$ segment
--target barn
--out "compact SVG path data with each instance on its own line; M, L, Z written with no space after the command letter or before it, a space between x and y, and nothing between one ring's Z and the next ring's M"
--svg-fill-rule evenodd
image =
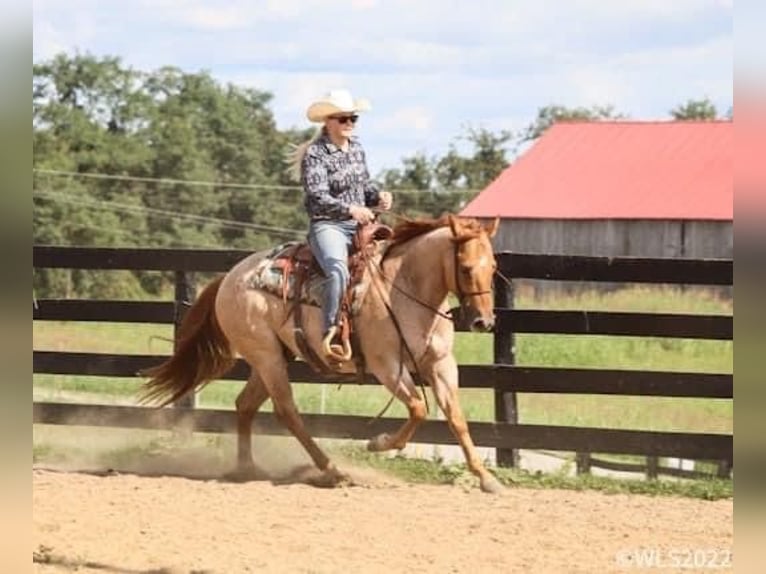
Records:
M728 121L610 121L606 122L565 122L554 124L521 156L462 210L461 215L483 218L501 217L501 224L493 244L497 251L573 255L691 258L733 258L733 123Z

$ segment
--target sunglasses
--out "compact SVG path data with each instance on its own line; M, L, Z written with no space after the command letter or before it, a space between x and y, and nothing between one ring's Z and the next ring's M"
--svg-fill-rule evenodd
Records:
M356 123L359 117L358 115L354 114L355 115L343 116L331 116L331 119L333 119L344 125L350 122L352 125Z

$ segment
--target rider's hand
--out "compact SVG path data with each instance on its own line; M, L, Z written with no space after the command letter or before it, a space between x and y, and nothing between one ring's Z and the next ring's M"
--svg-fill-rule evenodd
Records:
M358 205L354 205L349 208L349 213L353 219L364 225L372 221L375 216L373 212L368 207Z
M381 191L379 194L379 199L377 207L383 210L389 210L392 205L392 193L385 191Z

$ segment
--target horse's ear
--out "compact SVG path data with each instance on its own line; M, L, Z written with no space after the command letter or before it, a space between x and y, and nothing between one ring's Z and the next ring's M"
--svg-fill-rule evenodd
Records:
M448 215L448 220L452 233L455 238L460 237L460 223L457 217L451 214Z
M485 230L489 238L493 238L496 233L499 226L499 217L496 217L493 221L485 225Z

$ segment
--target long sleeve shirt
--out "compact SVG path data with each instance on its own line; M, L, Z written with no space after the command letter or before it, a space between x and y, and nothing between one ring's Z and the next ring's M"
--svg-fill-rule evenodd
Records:
M344 151L334 144L325 132L307 148L301 164L302 179L305 195L304 204L311 220L342 220L350 218L349 208L353 205L361 205L369 207L377 205L379 198L379 189L371 182L364 150L356 137L350 138L348 150Z

